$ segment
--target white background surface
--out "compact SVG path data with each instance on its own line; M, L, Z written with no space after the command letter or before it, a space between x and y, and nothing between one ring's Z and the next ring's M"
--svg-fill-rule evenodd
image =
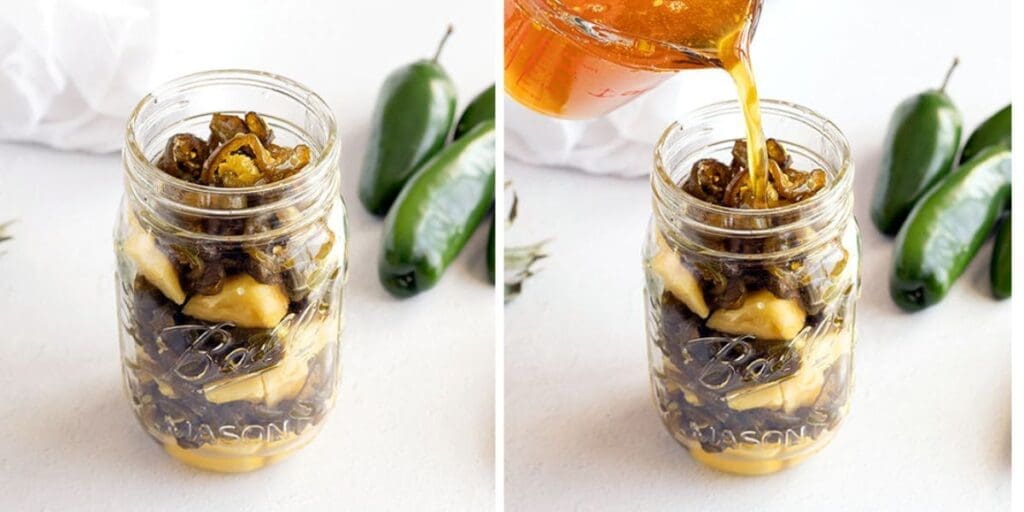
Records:
M855 392L849 417L831 445L803 465L772 477L746 478L715 473L694 463L662 427L650 397L644 336L640 246L651 207L647 180L626 180L506 163L506 178L513 180L520 196L520 220L506 238L513 243L553 237L541 274L528 282L522 297L506 309L506 494L508 511L589 510L783 511L948 510L1008 510L1010 498L1010 303L991 300L988 282L990 249L987 245L944 302L922 313L904 314L889 300L887 283L892 243L875 230L867 215L882 139L891 111L904 97L937 85L954 54L963 60L948 90L964 114L965 132L1009 101L1009 1L947 2L893 1L823 2L768 0L752 50L762 96L792 100L818 110L844 130L852 144L857 167L855 212L863 231L863 293L859 305ZM725 73L702 72L694 97L723 100L734 95Z
M295 78L321 94L333 108L339 122L343 156L343 193L349 203L351 274L346 290L343 376L338 403L317 440L289 460L256 473L230 476L195 471L165 456L136 423L122 389L117 346L111 232L122 186L119 157L57 153L35 146L0 144L0 219L19 218L12 228L15 240L0 247L0 373L0 510L245 510L489 510L493 504L493 287L487 283L484 261L486 230L481 230L436 289L411 300L396 301L381 288L375 274L381 223L364 212L355 193L370 112L383 77L397 66L431 55L448 21L457 28L441 60L460 89L459 108L493 80L496 2L440 0L431 2L223 2L163 2L154 84L184 73L218 67L255 67Z

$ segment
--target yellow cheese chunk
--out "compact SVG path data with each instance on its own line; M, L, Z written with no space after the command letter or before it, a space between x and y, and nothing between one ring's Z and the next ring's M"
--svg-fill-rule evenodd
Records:
M765 289L748 294L738 309L717 309L707 321L707 327L726 333L738 335L752 335L761 340L791 340L803 329L806 319L806 314L795 300L780 299Z
M204 395L209 402L218 404L236 401L248 401L252 403L261 403L266 395L262 378L258 372L240 377L216 381L204 386Z
M160 393L169 398L177 398L177 394L173 388L167 383L161 379L154 377L154 381L157 383L159 393Z
M308 375L308 364L306 360L293 357L286 357L274 366L258 373L211 383L204 387L204 394L207 400L213 403L224 403L234 401L246 401L257 404L262 403L272 407L277 405L283 400L293 398L302 390Z
M852 342L852 333L844 332L838 335L824 336L813 340L813 345L802 354L800 367L794 374L783 379L733 393L726 398L730 408L740 411L759 407L780 410L790 414L802 407L808 407L814 404L824 385L824 373L844 354L850 350Z
M125 254L135 265L138 273L142 275L147 281L158 289L169 299L179 305L184 303L186 296L175 268L169 257L160 251L156 244L154 237L142 229L133 219L130 223L129 234L124 242L123 249Z
M270 407L274 407L283 400L293 398L299 394L307 380L309 369L307 360L294 357L287 357L274 368L262 374L261 379L263 383L264 393L263 402Z
M286 330L280 333L281 341L285 348L285 357L274 366L261 372L207 384L203 389L207 400L213 403L223 403L241 400L275 406L281 401L295 397L302 389L307 379L309 370L308 363L309 359L316 356L329 343L336 343L338 334L337 321L316 321L290 332Z
M835 333L823 336L814 339L811 346L807 348L803 358L806 364L825 370L829 367L842 356L851 352L853 341L853 337L852 326Z
M783 411L790 415L801 407L808 407L812 405L820 394L824 383L824 376L822 370L811 366L805 371L803 367L792 376L779 382L779 386L783 399Z
M682 393L685 401L692 405L697 406L703 405L700 397L691 391L684 387L679 387Z
M812 405L821 391L824 381L823 372L818 368L804 366L792 375L776 382L769 383L729 396L726 401L731 409L741 411L758 407L779 410L791 414L799 408Z
M739 411L757 408L765 408L777 410L782 409L785 404L784 396L781 388L778 382L772 382L750 388L728 396L727 401L730 408Z
M311 321L307 326L282 333L281 335L286 351L290 356L304 358L312 357L320 352L322 348L328 344L337 342L339 330L337 321Z
M222 290L215 295L195 295L184 305L183 312L188 316L210 322L230 322L239 327L248 328L274 328L287 313L289 300L280 285L260 283L247 274L239 274L225 279Z
M693 312L702 318L707 318L709 310L698 282L691 272L683 265L678 256L667 244L659 233L657 236L658 252L651 260L651 268L661 278L665 288L667 290Z

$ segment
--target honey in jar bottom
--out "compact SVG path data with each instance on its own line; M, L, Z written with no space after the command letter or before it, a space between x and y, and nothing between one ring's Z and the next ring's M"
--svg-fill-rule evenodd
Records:
M242 473L257 470L289 457L309 443L317 434L320 426L315 426L308 429L298 436L292 435L280 440L269 442L258 441L236 442L229 444L209 444L193 449L181 448L173 437L165 436L161 442L165 452L173 458L189 466L209 471L225 473Z
M693 458L705 465L716 470L737 475L754 476L771 474L797 465L814 455L826 446L831 440L833 436L831 432L823 432L819 437L793 446L780 449L766 449L762 447L750 447L728 448L719 453L713 453L703 450L699 444L693 445L676 437L678 441L686 447Z

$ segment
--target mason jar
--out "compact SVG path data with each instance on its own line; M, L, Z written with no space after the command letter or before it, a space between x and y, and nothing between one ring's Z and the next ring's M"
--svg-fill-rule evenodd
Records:
M655 402L665 427L697 460L716 469L739 474L767 474L797 464L827 445L847 413L851 388L856 305L860 283L860 234L852 213L854 168L846 138L833 123L805 107L777 101L761 102L763 130L789 150L795 170L823 169L829 177L824 188L804 201L771 209L732 209L704 202L680 189L695 161L709 157L727 162L735 140L745 138L743 115L738 102L717 103L697 110L668 128L657 145L652 176L653 212L643 250L649 368Z
M124 193L115 226L119 331L124 381L135 414L147 433L173 457L194 467L227 472L251 471L287 456L311 441L335 401L338 378L343 286L347 275L347 215L339 191L339 148L334 117L322 99L304 86L282 77L256 71L212 71L182 77L162 86L139 102L129 120L123 153ZM305 144L312 150L311 162L299 172L278 182L244 188L216 188L179 180L153 166L171 135L188 132L204 138L213 112L240 115L248 111L260 112L281 145Z

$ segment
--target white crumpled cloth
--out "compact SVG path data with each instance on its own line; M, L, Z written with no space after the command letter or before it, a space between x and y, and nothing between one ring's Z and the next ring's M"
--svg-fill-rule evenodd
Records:
M507 96L505 102L505 156L530 165L578 169L588 173L634 177L647 176L652 167L654 147L666 128L677 120L683 120L685 113L712 102L736 98L735 90L727 75L719 70L701 70L683 72L631 102L601 118L584 121L569 121L552 118L531 111Z
M127 117L137 101L145 94L153 60L156 25L153 0L62 0L18 1L4 1L0 13L0 140L36 142L60 149L96 152L117 151L122 145Z

